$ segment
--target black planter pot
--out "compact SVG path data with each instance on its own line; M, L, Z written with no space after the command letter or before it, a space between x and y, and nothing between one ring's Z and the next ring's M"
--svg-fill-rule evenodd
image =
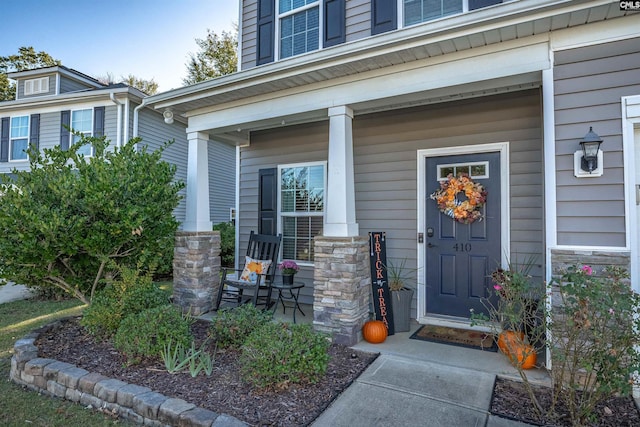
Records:
M414 292L413 289L407 288L403 288L400 290L391 292L391 302L393 314L395 332L406 332L410 330L410 323L411 305Z

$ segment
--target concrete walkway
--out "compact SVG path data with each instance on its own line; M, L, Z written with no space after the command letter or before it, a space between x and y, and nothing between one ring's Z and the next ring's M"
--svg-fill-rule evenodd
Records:
M0 286L0 303L4 303L27 298L31 296L32 292L26 287L22 285L17 285L9 281L6 285Z
M381 353L380 357L346 390L333 403L314 423L312 427L427 426L441 427L456 426L520 427L529 425L490 415L489 410L494 381L497 375L518 379L517 373L502 354L409 339L410 334L419 326L414 324L411 332L397 334L388 338L384 343L375 345L364 342L355 345L356 349ZM534 381L548 384L548 376L544 371L532 370L530 374Z

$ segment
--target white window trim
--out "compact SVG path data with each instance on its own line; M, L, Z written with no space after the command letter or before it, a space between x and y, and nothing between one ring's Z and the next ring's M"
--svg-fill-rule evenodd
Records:
M29 147L30 135L30 129L31 119L29 115L20 115L16 116L11 116L9 124L9 145L8 158L9 162L25 162L29 161L29 157L27 152L27 157L23 159L13 159L12 156L13 141L16 139L25 139L25 137L14 138L11 136L12 122L15 118L27 117L27 137L26 135L27 143L27 148Z
M276 60L285 59L296 57L304 54L293 55L285 58L281 58L280 51L281 38L280 23L282 19L300 12L311 9L318 6L319 14L318 48L317 51L322 50L322 43L324 23L324 16L322 2L323 1L317 0L313 3L297 8L291 10L280 14L279 7L280 5L278 0L276 0L275 38L274 42L274 57Z
M315 212L293 213L287 213L286 216L297 217L319 216L323 218L323 224L326 211L327 172L327 161L318 161L314 162L308 162L285 164L277 165L277 233L282 235L282 218L283 214L281 208L281 173L282 169L287 169L299 167L305 167L322 166L324 171L323 180L325 195L325 200L324 209L321 213ZM314 266L314 262L308 262L295 260L299 266ZM278 256L279 260L282 260L282 253L283 249L281 244L280 253Z
M94 116L95 112L93 108L83 108L79 109L71 110L70 115L70 126L72 130L76 130L73 127L73 116L74 112L84 111L89 110L91 111L91 118L90 122L91 126L91 131L81 131L81 133L85 135L90 137L94 135ZM85 158L93 157L94 153L94 148L91 144L91 150L90 154L86 155L85 154ZM73 133L70 136L70 144L73 144Z

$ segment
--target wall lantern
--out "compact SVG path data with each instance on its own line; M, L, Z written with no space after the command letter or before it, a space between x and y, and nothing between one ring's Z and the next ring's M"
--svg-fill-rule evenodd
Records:
M574 173L576 177L595 177L602 176L603 171L602 162L602 151L599 150L602 140L593 130L591 126L589 131L580 142L581 150L574 153Z
M172 124L174 120L173 117L174 117L173 113L171 109L168 108L164 110L163 115L165 123L170 124Z

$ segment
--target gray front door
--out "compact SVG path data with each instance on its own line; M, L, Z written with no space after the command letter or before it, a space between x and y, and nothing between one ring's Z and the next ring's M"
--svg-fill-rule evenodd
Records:
M426 158L426 186L427 192L426 209L425 244L426 260L425 264L426 302L427 313L468 318L472 308L477 312L486 312L480 298L489 296L490 276L491 272L500 265L501 253L501 211L500 154L496 152L437 157ZM440 187L440 180L445 178L449 172L458 177L461 172L469 174L474 182L480 183L487 192L486 203L481 210L483 219L469 224L460 223L440 211L435 201L428 197ZM463 202L466 198L463 192L456 197Z

